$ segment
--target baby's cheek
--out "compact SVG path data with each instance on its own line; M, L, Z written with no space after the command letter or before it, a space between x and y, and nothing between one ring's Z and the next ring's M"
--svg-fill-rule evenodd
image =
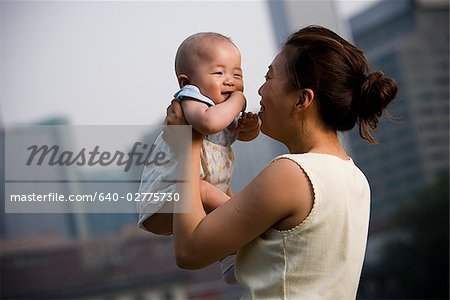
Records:
M243 81L238 81L237 84L237 90L243 92L244 88Z

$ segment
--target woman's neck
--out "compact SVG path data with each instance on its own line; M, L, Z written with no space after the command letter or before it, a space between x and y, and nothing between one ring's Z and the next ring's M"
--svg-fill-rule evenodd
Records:
M331 154L339 157L343 159L348 159L346 152L339 140L336 132L332 130L322 130L315 128L317 129L309 134L307 132L303 133L299 132L295 138L291 138L289 142L285 143L289 150L291 154L298 153L318 153Z

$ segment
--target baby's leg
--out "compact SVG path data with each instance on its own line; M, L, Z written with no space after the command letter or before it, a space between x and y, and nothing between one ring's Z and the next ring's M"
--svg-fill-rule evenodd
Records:
M236 257L236 255L230 255L220 260L219 262L222 274L223 280L224 278L225 283L230 284L234 284L238 283L235 276L234 272L234 268Z
M172 213L166 212L168 213L155 213L148 217L141 225L148 231L156 234L167 235L172 234L173 217ZM173 210L173 203L167 201L164 205L164 210L168 209Z
M202 203L206 213L208 214L228 200L229 200L230 197L219 189L215 187L215 186L204 180L201 180L200 185L200 190Z
M172 225L173 217L172 213L166 211L171 211L173 206L173 202L166 202L160 210L168 212L166 213L155 213L148 217L142 224L145 229L150 232L157 234L167 235L172 233ZM229 196L206 181L201 180L200 187L202 203L206 213L209 213L218 207L222 204L229 199Z

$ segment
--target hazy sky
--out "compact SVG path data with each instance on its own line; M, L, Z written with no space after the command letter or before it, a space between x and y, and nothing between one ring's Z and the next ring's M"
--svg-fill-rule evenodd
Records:
M178 46L185 37L198 31L216 31L231 37L241 50L248 109L255 111L259 110L257 90L262 83L267 68L277 51L268 6L265 1L195 1L101 2L38 2L0 1L0 118L3 125L27 124L53 117L66 117L71 124L151 125L159 123L163 118L167 104L178 87L173 68L173 60ZM337 3L338 12L346 16L370 4L374 0L354 1L341 1Z
M340 12L344 17L348 17L356 13L357 13L371 5L375 2L380 1L378 0L337 0L337 6L339 10L339 14ZM393 1L395 0L390 0Z

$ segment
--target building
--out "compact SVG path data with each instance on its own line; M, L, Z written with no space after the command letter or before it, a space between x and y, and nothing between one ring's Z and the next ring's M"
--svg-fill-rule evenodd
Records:
M400 274L395 273L395 268L383 261L389 248L392 252L393 242L412 240L409 233L393 228L391 221L398 208L416 196L418 192L429 186L442 173L449 170L449 2L445 0L432 1L418 0L382 0L349 21L354 43L364 51L373 69L382 69L387 76L395 79L400 87L396 99L388 110L391 118L382 117L376 137L378 144L372 145L361 139L357 127L349 135L349 142L354 160L367 176L372 189L372 211L368 245L359 294L365 298L386 298L405 297L404 284L399 283ZM421 270L417 261L409 261L410 268ZM429 286L427 292L438 288L435 286ZM434 232L441 233L442 229L434 227ZM427 277L435 278L433 274L425 273Z
M360 139L357 128L351 134L350 142L354 159L367 175L373 191L373 210L387 209L394 204L412 195L418 190L430 184L439 173L448 169L449 164L449 1L384 0L351 19L350 24L353 39L356 45L364 50L373 69L382 69L387 76L394 78L399 86L399 92L395 101L389 111L394 120L383 118L380 122L380 132L377 136L379 144L374 146Z
M324 26L345 36L347 36L348 32L343 32L345 29L344 23L337 13L336 5L334 0L308 1L284 0L280 1L276 0L269 0L268 3L272 20L274 33L278 47L282 45L290 34L303 27L313 24Z
M66 169L44 166L40 167L26 166L21 158L25 157L26 147L35 143L46 143L50 145L64 145L71 142L66 133L62 131L61 126L67 125L67 120L59 118L53 118L28 126L6 128L1 142L4 155L2 176L4 183L3 190L0 199L5 208L2 213L1 224L2 238L7 239L21 238L38 235L58 235L71 238L86 236L86 228L82 214L68 214L67 208L57 204L52 204L51 208L44 209L43 213L38 210L43 207L40 202L26 203L12 203L7 195L18 194L44 193L48 191L66 193L77 191L77 186L72 182L75 175ZM57 184L62 180L69 180L67 184ZM48 180L49 183L41 184L38 180Z

